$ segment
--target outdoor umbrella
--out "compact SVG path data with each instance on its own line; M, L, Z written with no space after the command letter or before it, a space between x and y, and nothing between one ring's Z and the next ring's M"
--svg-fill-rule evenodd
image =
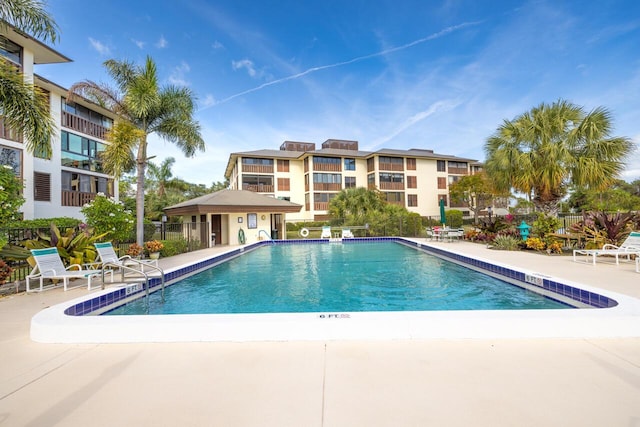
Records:
M444 226L446 223L445 204L444 199L440 199L439 204L440 208L440 212L441 222Z

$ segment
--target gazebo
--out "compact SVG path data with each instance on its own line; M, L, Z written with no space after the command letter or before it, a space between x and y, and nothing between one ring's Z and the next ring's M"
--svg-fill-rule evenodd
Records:
M298 213L303 206L287 201L245 190L221 190L165 208L164 211L167 216L181 216L184 223L193 223L191 233L202 242L209 241L210 246L218 244L229 244L233 245L254 242L265 239L284 239L286 235L284 213Z

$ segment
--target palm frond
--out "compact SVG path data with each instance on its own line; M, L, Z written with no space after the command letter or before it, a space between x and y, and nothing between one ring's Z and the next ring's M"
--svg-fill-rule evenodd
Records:
M44 8L45 4L41 1L35 0L2 0L0 3L0 28L6 28L7 22L18 29L44 41L56 42L59 36L59 28L53 18Z

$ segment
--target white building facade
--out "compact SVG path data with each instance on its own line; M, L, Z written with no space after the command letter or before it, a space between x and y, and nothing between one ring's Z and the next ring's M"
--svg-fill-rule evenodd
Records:
M83 99L70 102L66 99L68 90L34 73L34 65L64 63L72 61L40 42L8 26L0 29L0 60L9 61L23 73L25 81L33 83L48 95L50 112L56 126L52 142L52 158L44 158L26 150L23 136L18 131L5 127L0 113L0 164L11 166L24 183L24 197L26 201L21 210L24 219L48 218L65 216L83 219L81 207L93 199L98 192L118 198L117 182L113 177L103 172L101 154L107 146L105 139L106 132L113 124L114 116L111 112Z
M461 204L452 203L449 196L449 185L466 175L478 172L483 166L475 160L438 154L426 149L410 149L406 150L384 149L372 152L358 150L358 141L328 139L317 150L314 143L285 141L278 150L261 150L231 153L224 176L229 180L231 189L241 189L253 191L289 201L304 206L300 213L286 215L288 220L327 220L329 201L343 189L361 187L380 190L388 202L400 205L423 216L439 216L439 201L443 198L446 207L459 209L466 213L467 209Z

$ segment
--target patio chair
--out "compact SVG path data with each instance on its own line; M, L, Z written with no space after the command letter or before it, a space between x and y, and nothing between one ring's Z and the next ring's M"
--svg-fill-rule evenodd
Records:
M623 243L619 246L611 244L606 244L600 249L573 249L573 260L578 263L577 255L586 255L586 262L589 262L589 258L591 255L593 265L597 264L595 259L599 256L613 256L617 266L619 263L619 255L626 256L627 260L631 260L631 255L640 255L640 231L635 231L630 233Z
M464 237L464 230L462 229L451 229L447 231L447 237L449 241L458 241Z
M27 292L33 291L30 287L30 280L39 280L40 285L38 290L41 291L57 286L54 284L44 289L43 284L44 279L59 280L63 280L64 290L67 291L70 279L88 279L87 289L91 291L91 284L92 278L102 277L104 271L97 269L84 269L80 264L75 264L65 267L56 247L42 249L33 249L31 252L36 264L30 274L26 276L26 288ZM113 282L113 271L105 271L104 274L111 274L111 282Z
M354 238L354 236L350 229L346 228L347 229L342 229L342 238Z
M121 257L117 256L111 242L105 242L103 243L95 243L94 245L98 254L97 262L103 264L107 263L114 266L140 267L141 271L144 271L144 265L151 265L158 267L158 259L147 259L143 260L133 259L130 255L125 255Z
M320 238L322 239L327 238L331 238L331 230L330 226L323 226Z

